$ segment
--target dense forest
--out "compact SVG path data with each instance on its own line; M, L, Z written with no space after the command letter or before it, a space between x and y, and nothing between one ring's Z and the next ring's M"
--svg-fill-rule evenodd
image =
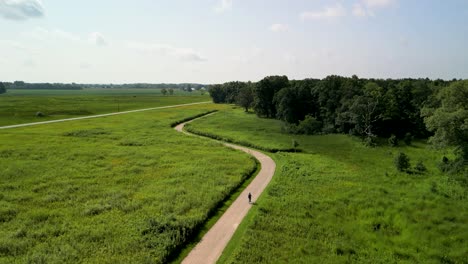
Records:
M410 145L413 138L429 138L435 146L446 147L454 147L457 158L457 164L464 166L468 160L468 80L453 80L449 81L424 79L366 79L354 77L329 76L323 79L290 80L285 76L269 76L255 83L249 82L231 82L209 86L210 95L215 103L236 103L248 111L251 107L259 117L274 118L284 121L284 132L298 134L343 133L361 137L366 145L372 146L376 144L379 138L387 138L396 145L400 140Z

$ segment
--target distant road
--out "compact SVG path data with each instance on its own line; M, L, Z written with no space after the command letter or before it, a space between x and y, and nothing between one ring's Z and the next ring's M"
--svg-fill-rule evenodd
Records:
M190 103L186 104L174 105L158 107L141 109L133 110L118 112L103 114L95 115L80 117L71 118L55 120L45 121L40 122L28 123L13 125L4 126L0 126L0 130L3 129L7 129L23 127L39 125L55 123L62 122L79 120L96 118L103 117L133 113L147 111L162 109L171 108L194 105L202 104L211 103L211 101L207 101L205 102Z

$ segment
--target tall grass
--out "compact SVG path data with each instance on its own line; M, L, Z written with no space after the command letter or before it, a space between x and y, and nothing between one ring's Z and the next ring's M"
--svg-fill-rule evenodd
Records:
M51 124L42 126L5 130L0 135L0 263L163 263L181 247L208 218L212 212L256 167L255 161L245 154L223 147L218 143L184 135L176 132L170 127L171 123L209 111L225 107L208 104L181 108L161 110L72 122Z
M281 133L281 126L277 121L261 119L236 109L229 109L190 124L193 129L210 132L220 137L240 139L267 147L287 147L294 138L302 149L302 153L280 153L272 154L277 163L277 171L270 185L249 214L247 223L243 224L221 259L220 263L393 263L465 263L468 258L468 200L467 189L449 177L440 173L436 165L445 153L432 151L424 142L416 142L411 146L366 148L359 140L343 135L309 136L292 136ZM394 166L393 159L401 151L405 152L415 165L420 160L429 170L423 174L410 174L398 172Z

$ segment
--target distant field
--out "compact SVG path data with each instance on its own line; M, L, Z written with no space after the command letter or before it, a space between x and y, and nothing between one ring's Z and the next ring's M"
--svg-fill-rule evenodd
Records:
M87 88L80 90L50 90L14 89L8 90L6 94L1 96L16 96L21 95L25 96L38 95L48 95L46 96L55 95L161 95L162 97L161 89L125 89L103 88ZM174 95L183 96L197 96L201 95L201 91L186 92L179 89L174 89Z
M198 226L205 222L210 211L221 201L250 173L257 167L255 161L245 154L223 147L218 143L177 133L169 126L172 122L214 109L226 109L225 105L206 104L194 106L160 110L117 116L4 130L0 134L0 263L161 263L181 245L185 244L187 239Z
M466 187L440 173L435 164L440 161L443 153L431 150L422 142L417 142L412 146L366 148L358 140L345 135L309 136L294 136L281 133L281 122L274 120L261 119L237 109L224 111L189 124L191 130L210 134L267 148L290 148L292 139L296 139L304 153L283 153L271 154L277 162L277 172L267 190L248 215L248 221L243 223L221 258L220 263L397 263L465 263L468 258L468 196ZM402 150L410 156L413 166L420 160L429 170L423 175L399 173L393 165L394 156Z
M8 93L0 95L0 126L5 125L42 121L97 114L114 112L161 106L207 101L210 101L209 96L200 94L200 92L188 92L176 91L174 96L163 96L158 89L85 89L83 90L62 90L58 91L52 90L9 90ZM43 113L45 117L36 117L37 112Z

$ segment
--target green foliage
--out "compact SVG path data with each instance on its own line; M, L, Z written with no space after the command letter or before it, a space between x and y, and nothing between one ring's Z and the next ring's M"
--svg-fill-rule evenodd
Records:
M322 130L322 122L321 122L317 120L313 117L309 115L307 116L306 116L304 120L300 121L298 125L288 123L284 123L283 128L282 128L284 132L292 134L303 134L308 135L319 134Z
M219 263L386 263L405 262L438 263L444 258L446 262L463 263L466 257L468 226L465 219L468 219L468 195L465 187L438 172L434 167L442 152L428 150L426 144L415 140L411 146L365 148L357 138L337 134L331 135L310 136L298 135L294 137L303 149L300 154L280 152L272 155L277 163L276 174L265 192L259 199L234 237L233 243L228 246L229 251L224 253ZM202 132L207 131L222 138L226 137L239 139L262 146L291 146L291 136L281 133L281 123L275 120L258 118L244 113L240 110L223 111L192 123L192 127ZM394 171L393 160L395 150L405 152L411 159L420 160L429 168L424 177L415 177Z
M455 147L456 154L461 163L468 164L468 80L456 82L445 88L441 89L437 95L439 102L439 106L435 107L425 107L423 110L423 114L425 122L429 130L434 132L434 136L430 138L430 142L437 147L444 148L451 146Z
M162 95L165 95L163 96L167 95L168 92L167 89L164 88L162 89L161 90Z
M412 142L414 139L414 137L410 134L412 133L406 133L403 139L403 140L407 146L410 146Z
M313 81L305 80L300 82L291 82L291 87L287 87L280 90L274 95L273 102L275 105L277 113L276 114L276 118L277 118L291 124L297 124L313 111L312 104L313 106L313 100L311 90L313 86Z
M418 161L418 162L415 166L414 171L419 174L422 174L426 172L427 170L427 169L423 163L422 161Z
M408 172L411 166L409 157L408 157L405 153L401 152L395 157L394 162L395 166L398 171L403 172Z
M375 136L368 136L364 138L363 141L364 146L369 147L376 147L377 145L377 141Z
M394 147L398 146L398 138L394 135L393 134L389 137L388 142L388 143L390 147Z
M0 263L167 263L167 258L177 252L208 218L212 213L256 168L256 162L245 154L223 147L218 143L176 133L169 125L172 123L210 111L226 108L218 105L204 104L195 106L158 110L111 117L4 130L0 135Z
M300 144L296 141L298 140L292 139L292 147L295 151L299 145Z
M247 113L252 106L253 106L254 100L253 90L254 88L253 84L250 82L240 88L238 94L236 98L236 104L244 108Z
M0 94L6 93L7 91L5 86L1 81L0 83Z
M285 76L268 76L256 83L254 90L254 109L257 115L259 116L272 118L276 117L277 111L274 101L275 94L282 89L289 87L289 79Z

